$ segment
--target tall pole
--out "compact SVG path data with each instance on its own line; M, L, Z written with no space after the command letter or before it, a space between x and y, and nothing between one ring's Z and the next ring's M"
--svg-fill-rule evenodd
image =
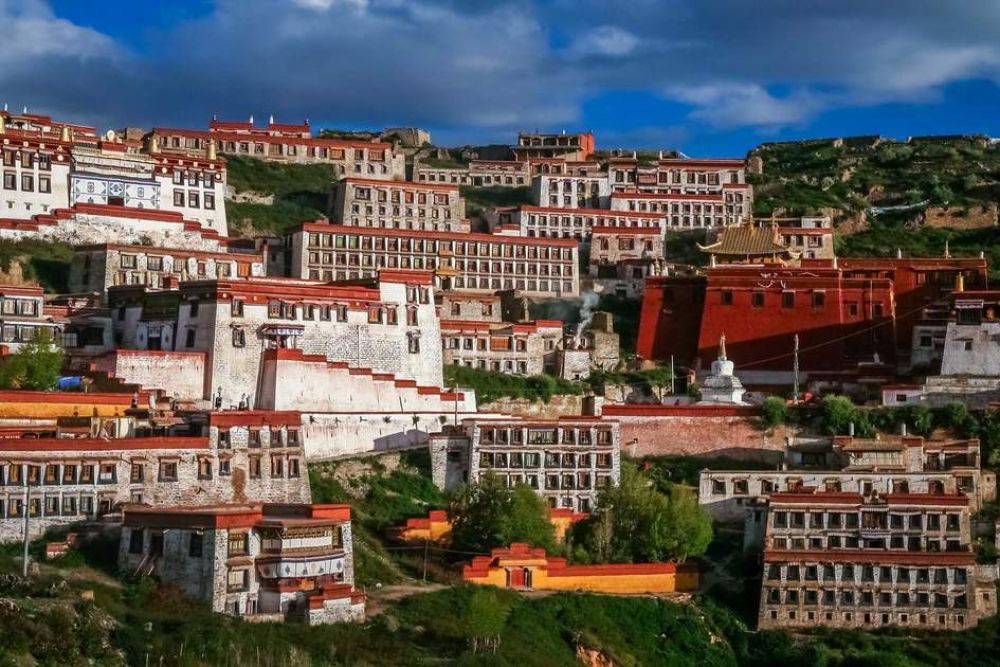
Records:
M675 392L674 377L674 356L675 355L671 354L670 359L670 393L672 397Z
M798 334L794 334L793 375L793 404L797 405L799 401L799 338Z
M23 577L27 578L28 574L29 544L30 543L29 536L29 489L27 477L22 468L22 478L25 485L24 500L24 505L23 509L24 515L23 555L23 567L22 571Z

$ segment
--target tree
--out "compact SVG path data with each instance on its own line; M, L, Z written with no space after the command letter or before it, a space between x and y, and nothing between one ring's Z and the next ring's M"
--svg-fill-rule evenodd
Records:
M662 400L664 389L672 386L674 378L670 368L666 366L658 366L643 373L652 389L656 390L658 399Z
M785 400L775 396L770 396L763 401L762 408L762 422L766 428L771 428L784 423L788 420L788 408Z
M849 398L837 395L829 395L824 398L821 404L820 416L823 430L830 435L846 435L849 430L849 424L855 423L856 427L859 420L857 408Z
M466 635L466 639L473 652L477 653L481 650L489 650L495 654L500 644L501 636L511 610L510 602L501 598L496 590L477 586L471 592L467 600L465 614L461 617L465 620L460 624Z
M930 408L925 405L919 404L910 406L905 409L904 418L907 423L911 426L911 429L914 434L926 437L931 435L934 427L934 416Z
M674 486L667 495L656 490L649 479L631 462L623 463L620 484L602 491L599 497L597 509L591 517L574 525L572 536L575 545L584 547L595 562L654 562L674 559L679 560L705 552L712 535L711 519L688 490Z
M63 361L63 350L52 344L51 335L46 332L41 332L32 341L25 344L15 354L5 357L0 363L0 388L11 389L52 390L57 385Z
M543 500L528 485L518 484L511 488L490 471L477 482L466 485L458 491L449 504L449 514L452 519L452 543L463 548L484 552L496 547L509 545L514 542L524 542L551 552L556 549L554 528L548 517L548 511Z

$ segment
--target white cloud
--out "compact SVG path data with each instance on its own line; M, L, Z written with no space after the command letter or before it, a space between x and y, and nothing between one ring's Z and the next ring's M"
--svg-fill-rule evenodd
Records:
M305 9L320 11L326 11L335 6L344 6L359 11L365 10L369 4L369 0L291 0L292 4Z
M570 46L569 53L576 57L596 56L619 57L628 55L634 52L639 43L639 39L631 33L615 26L605 25L586 32L579 36Z
M773 96L761 85L741 83L717 83L692 86L675 86L668 89L667 96L694 106L691 116L717 127L726 128L746 125L750 126L779 127L803 123L825 106L827 102L822 97L801 89L784 97Z

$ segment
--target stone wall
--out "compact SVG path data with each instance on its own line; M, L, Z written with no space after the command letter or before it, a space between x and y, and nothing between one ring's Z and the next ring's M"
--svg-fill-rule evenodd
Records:
M20 240L25 239L37 239L66 242L75 245L89 245L109 243L135 244L159 247L211 251L220 251L219 235L204 231L197 223L186 223L180 216L174 217L157 211L137 212L133 209L123 209L119 207L79 206L72 209L60 209L51 215L39 216L25 223L0 225L0 239Z
M708 408L673 406L604 406L604 416L616 419L621 423L622 451L632 456L686 455L707 457L722 456L745 460L776 462L779 454L784 449L786 437L793 433L782 427L767 431L756 426L756 410L752 408Z
M182 401L197 401L202 399L204 393L205 373L205 354L200 352L181 352L120 349L95 359L94 368L126 383L137 384L146 389L161 389L169 396Z
M500 397L488 402L479 405L481 411L547 419L555 419L564 415L582 415L585 406L586 396L580 395L557 395L551 397L548 402L540 401L533 401L522 398Z

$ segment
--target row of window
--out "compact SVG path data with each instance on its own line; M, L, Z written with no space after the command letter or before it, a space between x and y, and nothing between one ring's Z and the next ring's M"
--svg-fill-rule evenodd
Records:
M30 169L37 166L38 170L47 171L51 170L51 156L47 154L26 150L8 150L4 149L2 158L3 166L10 167L14 167L19 165L21 169Z
M188 186L193 187L197 187L200 185L206 188L214 188L219 178L214 172L202 172L190 170L185 173L183 170L175 169L172 175L172 182L176 185L184 185L186 180Z
M18 190L18 182L17 173L6 171L3 174L3 190ZM27 192L35 192L35 186L36 180L34 175L30 174L21 174L20 181L20 191ZM51 177L47 176L38 176L37 181L38 187L37 192L42 193L51 193Z
M785 511L779 510L773 512L773 528L807 528L817 529L832 528L860 528L864 530L883 530L887 529L902 530L935 530L958 531L961 525L961 513L940 513L932 512L903 514L882 511L820 512Z
M571 469L596 467L609 470L613 465L613 458L611 453L573 453L533 452L480 452L480 466L494 468L535 468L542 467L543 460L545 468L553 468L557 467Z
M686 170L658 168L656 174L658 182L679 184L683 182L690 184L719 185L725 180L727 172L718 171L700 172ZM612 167L613 180L617 183L630 182L636 182L636 171L616 169ZM729 183L737 184L742 182L739 171L728 171Z
M244 263L230 262L215 260L216 276L221 277L230 277L233 273L233 265L236 265L236 273L241 277L247 277L251 271L251 265ZM165 271L165 257L156 255L148 255L146 259L145 271ZM119 257L119 266L124 269L138 269L138 255L122 253ZM172 264L172 273L180 274L188 268L188 258L174 256ZM198 276L207 276L209 263L205 261L196 261L194 273ZM85 269L89 270L89 262Z
M859 593L852 590L837 591L808 589L803 591L792 589L782 591L771 587L766 592L766 604L806 605L880 607L912 607L944 609L948 608L963 609L969 608L966 594L952 596L942 593L931 594L922 592L917 594L864 591Z
M323 252L309 252L307 261L312 265L333 264L339 266L372 268L433 269L442 268L475 273L505 273L509 274L553 276L572 275L575 267L556 264L552 265L544 262L535 263L464 260L438 260L434 258L413 257L379 256Z
M507 428L480 427L480 444L519 445L526 443L532 445L562 444L567 445L589 445L595 442L600 445L611 445L613 441L613 435L611 430L606 428L599 428L592 431L588 428Z
M520 175L513 177L508 175L504 176L486 174L480 175L473 175L467 172L457 173L439 173L418 171L417 176L418 182L436 182L458 184L473 184L477 186L503 185L516 186L522 186L526 184L526 176Z
M28 499L28 516L34 518L39 517L67 517L94 516L95 497L90 495L48 495L43 498L33 497ZM9 497L0 496L0 518L14 519L24 517L24 497L13 496ZM110 510L111 501L108 499L101 502L101 511L105 513Z
M457 276L441 282L445 289L489 290L494 291L502 289L515 289L531 293L540 292L548 294L568 294L573 292L573 283L569 281L558 281L540 280L506 277L502 278L496 277ZM353 280L373 277L374 272L370 270L353 271L309 269L308 274L310 280L320 280L328 282L334 280ZM395 258L389 258L390 262Z
M430 193L413 191L396 187L388 188L373 188L366 186L354 186L352 190L353 198L362 201L376 201L384 203L400 203L424 205L445 206L449 205L450 199L448 194L437 192ZM407 215L412 215L412 208L407 208Z
M524 375L528 374L528 365L527 361L516 361L508 359L504 360L495 360L489 361L485 359L469 360L455 358L451 360L451 364L457 366L473 367L483 369L487 369L497 372L516 373L520 375Z
M200 192L188 190L185 205L185 190L173 190L173 205L179 207L200 208L203 201L206 210L215 210L215 195L210 193L204 193L203 199L201 199Z
M550 473L542 476L532 473L500 474L496 476L510 488L518 484L523 484L537 491L591 491L612 486L612 479L610 474L601 474L593 475L585 473ZM480 476L484 475L487 471L481 471Z
M853 583L860 582L927 584L944 584L953 583L963 585L967 583L968 575L966 568L929 567L917 568L896 565L844 564L839 567L831 563L802 565L796 564L781 565L772 563L766 569L766 579L770 581L782 580L786 581L849 582Z
M874 492L901 494L911 493L910 480L890 477L882 480L849 479L846 487L841 479L835 478L823 480L820 487L826 492L838 493L844 491L854 491L870 497ZM926 483L926 491L919 485L912 491L939 495L945 493L946 488L945 481L938 479L928 479ZM731 483L732 495L751 495L751 479L733 479ZM759 479L759 493L763 495L778 492L781 488L782 480L770 479ZM728 495L730 487L730 481L723 479L712 479L710 492L714 495ZM975 489L974 477L965 475L955 477L957 488L965 493ZM802 491L806 485L801 477L789 477L784 480L785 491ZM953 465L975 465L971 463L954 463ZM932 465L925 465L925 470L933 470ZM961 461L965 462L969 459L962 454Z
M442 253L475 257L508 257L548 260L573 260L573 249L521 244L514 242L507 243L441 240L432 239L385 237L376 235L309 233L308 248L326 248L408 252L437 254Z
M772 537L769 541L772 548L781 550L790 549L795 550L853 549L882 550L888 549L894 550L941 552L951 552L962 551L964 547L960 538L924 538L916 536L892 535L888 540L884 537L869 537L863 538L856 535L827 535L807 538Z
M551 226L573 227L588 230L595 226L601 226L631 228L644 228L659 229L661 225L658 218L629 218L624 215L607 217L601 216L558 215L536 214L527 214L526 224L530 226L544 227Z

